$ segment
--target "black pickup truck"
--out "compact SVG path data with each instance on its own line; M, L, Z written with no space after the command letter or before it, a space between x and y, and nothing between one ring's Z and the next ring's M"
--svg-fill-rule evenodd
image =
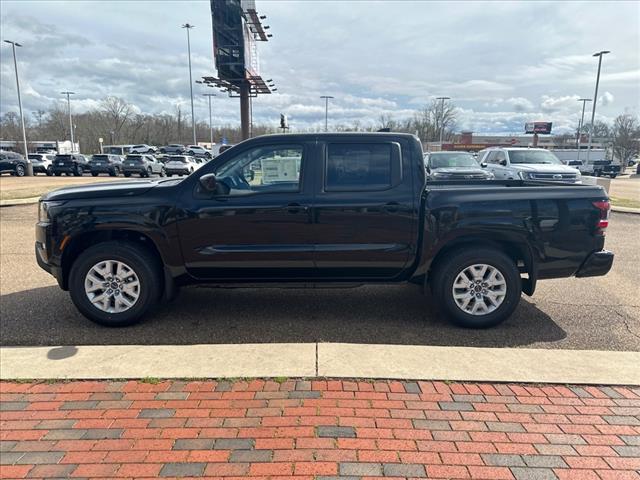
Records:
M88 318L103 325L118 326L137 322L158 300L174 298L179 286L204 282L220 286L353 286L358 284L412 282L431 289L442 310L457 324L468 327L489 327L506 319L516 308L522 292L532 296L538 279L605 275L612 266L613 254L603 249L609 211L608 197L602 187L514 180L504 181L427 182L421 145L416 137L406 134L380 133L374 134L305 134L264 136L248 140L228 150L185 179L143 180L70 187L48 193L40 201L35 245L38 264L56 278L61 288L69 291L74 304Z

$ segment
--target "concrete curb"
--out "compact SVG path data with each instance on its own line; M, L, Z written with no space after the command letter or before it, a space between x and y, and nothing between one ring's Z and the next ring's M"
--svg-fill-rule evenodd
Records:
M640 208L622 207L614 206L610 209L614 212L628 213L635 214L640 214Z
M539 383L640 385L640 352L612 352L602 351L418 346L414 345L382 345L325 343L279 344L125 346L0 347L1 379L72 379L157 378L292 377L319 377L476 381Z
M34 204L39 202L40 196L36 197L32 197L20 199L4 200L0 200L0 207L6 207L23 205Z

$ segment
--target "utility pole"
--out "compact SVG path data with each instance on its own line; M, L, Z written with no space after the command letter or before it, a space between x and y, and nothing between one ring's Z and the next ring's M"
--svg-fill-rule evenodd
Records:
M27 167L25 173L28 177L33 175L33 167L31 162L28 157L28 147L26 137L26 131L23 112L21 98L19 78L17 66L16 47L23 47L20 43L8 40L4 41L12 45L14 65L16 80L17 93L18 99L23 141L24 157Z
M589 102L593 100L585 98L581 98L577 100L583 102L582 109L581 119L578 126L578 132L577 143L576 141L578 151L577 154L577 161L581 160L580 159L581 136L581 132L584 122L584 117L586 102Z
M589 164L590 153L592 146L592 141L595 115L600 74L601 71L602 57L606 54L610 53L610 51L601 51L592 55L599 58L598 65L595 90L593 101L592 109L591 124L589 134L589 138L587 154L586 160Z
M213 148L214 139L212 121L212 97L216 97L216 94L212 93L204 93L202 95L208 98L209 114L209 120L210 138L211 148Z
M190 42L190 30L196 26L186 23L181 26L187 31L188 51L189 77L190 92L191 104L192 122L193 138L193 144L197 146L196 128L194 110L193 88L192 71L191 61Z
M328 132L328 103L329 99L333 99L335 97L331 96L322 96L319 98L324 99L325 99L325 132Z
M450 99L450 97L442 96L444 97L437 97L436 100L441 100L441 117L440 138L440 150L442 150L443 137L444 127L444 105L445 101Z
M70 100L70 95L76 94L74 92L66 91L65 92L61 92L61 94L66 95L67 99L68 108L69 122L70 129L71 147L71 151L73 152L75 148L74 137L74 133L72 117L71 111Z

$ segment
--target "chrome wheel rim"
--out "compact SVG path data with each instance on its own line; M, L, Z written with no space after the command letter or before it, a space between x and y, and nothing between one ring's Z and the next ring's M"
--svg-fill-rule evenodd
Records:
M87 297L94 307L104 312L111 313L122 313L133 307L140 297L140 284L138 276L130 266L117 260L104 260L95 264L86 274L84 286Z
M453 297L457 306L464 312L468 314L478 316L490 314L499 308L506 298L507 288L506 281L502 273L496 268L490 265L484 264L475 264L464 268L456 277L453 284L452 291Z

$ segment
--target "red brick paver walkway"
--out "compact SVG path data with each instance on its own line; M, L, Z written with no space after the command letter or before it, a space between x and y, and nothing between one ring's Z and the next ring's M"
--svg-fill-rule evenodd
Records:
M232 382L77 382L52 384L0 383L1 419L0 427L1 473L2 478L65 478L226 477L244 477L313 479L382 477L459 479L588 479L613 480L640 479L640 389L617 387L580 387L418 382L307 381L303 380L271 381Z

